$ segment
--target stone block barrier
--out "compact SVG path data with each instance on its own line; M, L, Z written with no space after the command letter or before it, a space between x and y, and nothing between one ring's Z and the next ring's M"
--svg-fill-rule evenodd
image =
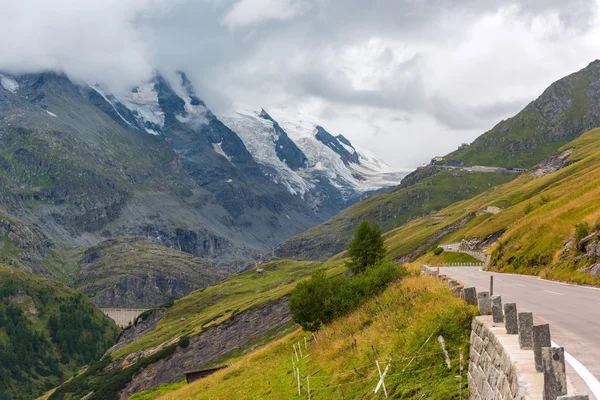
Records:
M479 292L473 287L465 287L459 282L439 273L439 269L423 265L423 274L432 275L447 283L454 294L463 298L467 304L476 305L480 315L474 319L472 323L468 372L468 382L471 400L513 399L518 400L590 400L586 394L568 394L573 388L566 376L565 355L564 348L552 347L550 328L548 324L534 324L534 315L530 312L518 312L517 303L507 303L503 305L501 296L490 296L490 292Z

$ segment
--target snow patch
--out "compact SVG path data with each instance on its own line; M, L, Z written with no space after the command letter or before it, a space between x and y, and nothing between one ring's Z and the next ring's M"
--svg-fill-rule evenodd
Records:
M343 144L350 153L357 153L361 164L353 164L345 165L339 154L315 138L317 123L300 113L283 109L266 110L304 154L307 158L307 167L297 171L292 170L277 156L274 123L261 117L260 112L249 110L240 111L220 119L240 137L256 161L262 166L267 176L275 182L286 187L290 194L304 196L315 188L317 184L329 184L339 189L346 198L364 192L397 185L407 172L395 170L369 152Z
M14 94L18 90L19 86L19 85L15 79L11 77L1 74L0 75L0 83L3 88L8 91Z
M56 118L57 116L57 115L51 112L46 110L46 113L51 116Z
M125 123L134 128L129 121L126 120L119 112L113 103L108 97L105 93L105 89L102 88L98 85L93 86L89 85L89 87L96 91L99 94L103 97L105 101L111 105L113 109L117 114Z
M338 139L338 141L350 154L354 154L355 153L355 149L353 147L349 146L342 142Z
M164 125L164 113L161 108L158 101L158 96L154 88L154 83L151 82L141 85L132 91L124 95L120 101L126 107L131 110L141 124L145 126L145 122L149 122L162 128ZM153 134L159 134L154 130L146 128L146 131Z

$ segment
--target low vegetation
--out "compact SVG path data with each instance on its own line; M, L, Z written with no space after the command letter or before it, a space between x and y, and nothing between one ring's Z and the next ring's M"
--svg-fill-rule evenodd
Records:
M361 304L367 299L383 290L389 283L406 275L407 270L390 262L387 262L372 266L366 270L350 278L339 276L328 279L324 271L319 271L313 275L311 279L298 284L289 300L290 311L294 321L307 331L315 331L335 318L344 315Z
M157 397L162 400L197 399L285 399L298 397L297 380L292 370L292 356L301 376L301 397L307 397L307 375L310 383L312 399L347 399L370 398L379 379L375 359L384 368L391 359L386 385L390 398L421 398L445 400L458 397L459 392L467 396L466 370L460 371L459 354L462 349L464 360L468 359L470 324L475 312L475 308L452 296L445 285L431 277L411 277L394 284L353 312L332 322L313 336L298 330L260 349L235 360L230 367L202 380ZM444 354L437 339L443 337L450 360L450 368L446 363ZM293 347L296 343L300 345L303 358L295 359ZM306 337L307 348L303 345Z
M152 332L111 355L114 360L126 354L156 346L184 335L196 335L211 326L219 324L231 317L243 311L280 298L291 293L297 282L309 277L314 272L321 269L326 271L329 276L339 274L346 269L341 262L330 263L308 262L300 262L288 260L282 260L259 266L265 272L259 275L254 269L232 277L216 285L203 289L195 291L184 297L173 302L167 311L167 315Z
M494 188L471 199L456 203L432 216L417 219L384 235L390 256L394 258L404 257L424 245L428 248L440 243L456 242L464 238L486 239L498 234L500 238L492 249L491 268L499 271L541 275L548 278L564 280L578 283L600 285L600 278L579 270L585 266L575 259L579 254L572 252L567 255L567 245L571 240L575 241L591 231L600 217L597 200L600 195L600 179L589 179L600 175L600 129L594 129L558 150L559 154L572 149L563 168L540 177L525 174L513 181ZM486 206L494 206L503 210L496 214L480 212ZM586 257L587 266L598 260ZM430 238L436 239L428 244Z
M422 256L415 261L420 264L434 265L441 265L455 263L481 263L481 260L477 259L469 254L458 252L451 252L445 251L437 255L433 252L428 252Z
M380 224L383 233L404 225L415 218L429 215L459 201L471 198L495 186L503 184L517 177L517 174L499 173L466 172L455 170L444 170L427 167L423 173L419 170L414 172L415 178L410 175L395 190L370 196L327 221L292 238L276 247L275 254L279 256L303 260L325 260L345 250L352 239L353 231L361 220L366 220Z
M107 348L114 343L118 330L115 324L94 307L90 300L80 293L62 284L44 279L17 268L0 265L0 399L30 399L57 385L80 367L100 358Z

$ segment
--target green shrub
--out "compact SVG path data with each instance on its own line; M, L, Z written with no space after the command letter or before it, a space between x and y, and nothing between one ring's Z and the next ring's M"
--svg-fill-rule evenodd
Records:
M300 324L305 331L315 331L336 317L343 315L360 305L370 297L380 292L392 281L408 275L407 269L389 262L385 262L374 266L350 278L340 276L328 279L324 271L318 271L312 275L310 279L297 285L288 302L293 321Z
M578 224L574 227L576 228L575 233L575 240L578 242L585 237L589 235L590 231L590 227L589 223L585 222L583 222Z
M178 343L178 345L182 348L186 348L189 346L190 342L189 336L185 335L181 337Z
M438 256L439 255L445 250L441 247L435 247L433 251L434 255Z

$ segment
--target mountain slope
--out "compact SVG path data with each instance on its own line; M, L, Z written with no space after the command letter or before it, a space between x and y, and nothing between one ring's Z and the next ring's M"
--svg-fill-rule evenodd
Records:
M86 364L96 360L114 343L118 330L115 324L101 313L85 296L63 284L47 280L22 270L4 265L0 266L0 399L32 399L54 386Z
M212 285L226 278L229 273L236 272L233 264L231 270L226 271L214 266L206 259L195 257L190 254L166 247L142 238L130 237L110 239L88 249L78 261L82 270L75 283L76 287L89 296L98 307L142 307L147 308L156 307L168 301L183 297L194 290Z
M405 177L399 186L389 193L373 196L345 210L328 221L287 240L276 247L275 254L296 259L326 259L342 250L349 241L353 228L359 220L365 219L382 224L385 231L402 225L412 218L422 216L442 209L461 199L468 199L488 189L488 185L492 186L516 178L515 174L495 176L495 172L477 177L477 173L468 173L469 166L477 165L516 168L530 167L540 162L561 146L590 129L600 125L600 61L594 61L587 67L552 84L542 95L514 117L501 122L492 129L479 137L469 146L445 156L441 166L436 163L419 169ZM466 171L449 170L445 168L458 165L466 166ZM465 173L465 179L453 175ZM474 179L467 179L470 174Z
M421 171L407 176L401 185L392 191L373 195L346 209L328 221L291 238L277 246L274 251L276 256L303 260L325 260L343 251L351 241L354 229L359 222L366 219L381 225L384 232L406 223L414 218L429 214L457 201L472 197L496 185L512 180L517 175L502 173L485 173L439 170L434 170L432 175L418 175Z
M404 173L396 171L365 151L355 149L349 141L342 136L341 140L333 136L322 127L300 113L276 109L269 113L263 109L259 112L249 111L237 112L230 116L223 118L224 123L239 135L254 158L271 180L286 187L289 192L310 205L315 212L324 217L330 217L368 194L380 189L396 185L403 177Z
M236 272L252 264L255 259L281 241L318 223L360 198L366 189L350 188L347 194L333 184L311 196L304 197L287 183L273 178L273 169L257 161L238 134L221 122L198 96L184 74L179 74L172 82L160 76L125 93L112 93L103 85L87 86L73 83L63 74L47 72L13 77L2 73L0 84L0 207L0 237L7 244L0 249L0 258L38 273L76 283L82 263L77 262L88 248L117 237L141 237L158 245L208 259L192 263L203 271L188 270L196 287L202 287L223 278L221 271ZM286 171L297 175L300 185L314 184L301 176L309 160L292 139L280 131L277 142L272 144L278 161L285 160ZM125 276L121 281L108 279L108 269L104 269L102 280L95 279L94 293L127 290ZM154 257L153 271L163 270L168 277L171 265ZM347 170L338 154L318 142L328 156ZM386 183L376 181L368 190L382 188ZM78 282L84 286L91 277L87 270L88 275ZM129 281L132 286L140 283L136 278ZM138 269L135 276L143 275L143 269ZM101 280L106 286L97 286Z
M546 89L539 97L528 105L519 113L513 117L499 123L491 130L480 136L466 149L455 151L444 158L446 163L460 163L464 165L483 165L522 168L528 168L538 163L557 149L590 129L600 126L600 60L596 60L583 69L559 80Z
M387 243L392 257L399 259L414 259L428 249L438 244L464 241L464 245L472 249L479 249L491 246L491 269L502 271L541 275L550 278L575 282L600 285L600 271L595 267L600 261L598 232L600 228L600 212L597 201L600 191L600 128L590 131L559 149L556 154L537 166L529 173L523 175L511 182L494 188L471 199L456 203L432 216L418 219L387 233ZM493 213L487 211L489 207L497 207ZM576 228L582 224L586 229Z

